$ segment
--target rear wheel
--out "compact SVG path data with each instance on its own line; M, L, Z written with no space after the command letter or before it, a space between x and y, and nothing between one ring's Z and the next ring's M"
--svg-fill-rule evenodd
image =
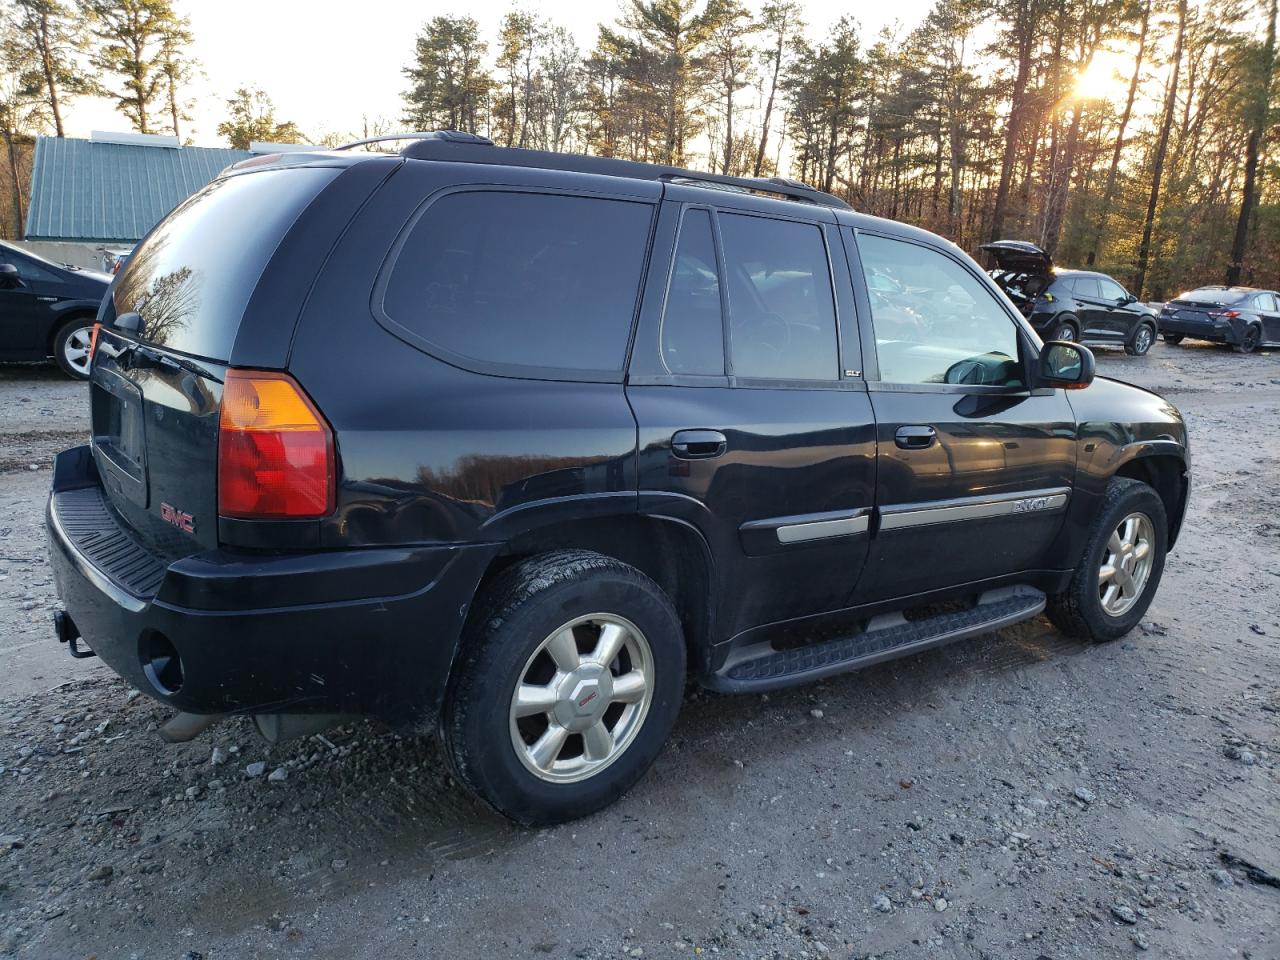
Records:
M1155 339L1155 331L1149 324L1143 323L1136 328L1133 335L1124 347L1126 353L1133 356L1143 356L1148 352Z
M1050 339L1054 341L1059 341L1076 342L1079 338L1079 331L1075 322L1069 319L1065 319L1056 322L1053 328L1053 333Z
M613 802L638 781L659 753L673 725L681 703L685 677L685 648L679 619L667 595L639 570L611 558L584 551L557 551L521 561L498 576L485 591L471 619L455 671L442 725L445 750L459 780L499 812L526 825L557 823L590 814Z
M1165 342L1170 345L1177 345L1182 343L1184 339L1184 335L1180 334L1165 333L1162 335Z
M1251 325L1245 331L1240 343L1233 345L1234 352L1247 354L1255 351L1259 345L1261 338L1260 329L1255 325Z
M1133 628L1145 613L1160 582L1167 548L1167 519L1162 500L1149 485L1134 479L1113 478L1109 483L1081 559L1066 590L1049 598L1046 610L1049 619L1066 634L1099 642L1119 638Z
M53 356L60 369L73 379L86 380L90 373L90 352L94 322L93 317L79 317L66 322L58 331L54 338L53 347Z

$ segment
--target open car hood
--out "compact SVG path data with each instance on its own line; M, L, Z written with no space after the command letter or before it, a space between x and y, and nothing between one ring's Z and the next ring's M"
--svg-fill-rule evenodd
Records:
M982 245L980 249L991 254L1000 270L1033 273L1047 273L1052 267L1052 258L1040 248L1030 242L1013 240L1002 240Z

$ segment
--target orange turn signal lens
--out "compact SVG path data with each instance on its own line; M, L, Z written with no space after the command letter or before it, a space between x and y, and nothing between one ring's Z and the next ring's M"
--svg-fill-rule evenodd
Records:
M332 431L319 411L294 380L285 373L231 369L225 379L220 414L218 466L218 492L219 514L226 517L248 519L297 519L322 517L334 509L336 465Z

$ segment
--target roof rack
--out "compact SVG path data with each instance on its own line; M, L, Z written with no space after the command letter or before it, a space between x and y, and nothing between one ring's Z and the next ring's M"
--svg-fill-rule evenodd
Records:
M843 209L851 209L848 204L836 197L795 180L778 177L768 178L735 177L688 170L679 167L626 160L497 146L487 137L458 131L444 130L386 135L358 141L337 148L343 150L378 142L402 140L414 141L399 151L402 156L412 159L478 163L556 170L677 183L735 191L768 194L794 200Z

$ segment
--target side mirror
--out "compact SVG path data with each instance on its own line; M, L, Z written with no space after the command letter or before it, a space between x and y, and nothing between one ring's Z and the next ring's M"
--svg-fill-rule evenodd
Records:
M1093 381L1096 368L1095 357L1089 349L1077 343L1062 341L1052 341L1044 345L1039 356L1039 385L1067 389L1083 389Z
M0 287L6 288L13 287L20 285L20 280L17 268L11 264L0 264Z
M1126 293L1120 300L1122 305L1129 305L1135 303L1138 299L1135 295Z

